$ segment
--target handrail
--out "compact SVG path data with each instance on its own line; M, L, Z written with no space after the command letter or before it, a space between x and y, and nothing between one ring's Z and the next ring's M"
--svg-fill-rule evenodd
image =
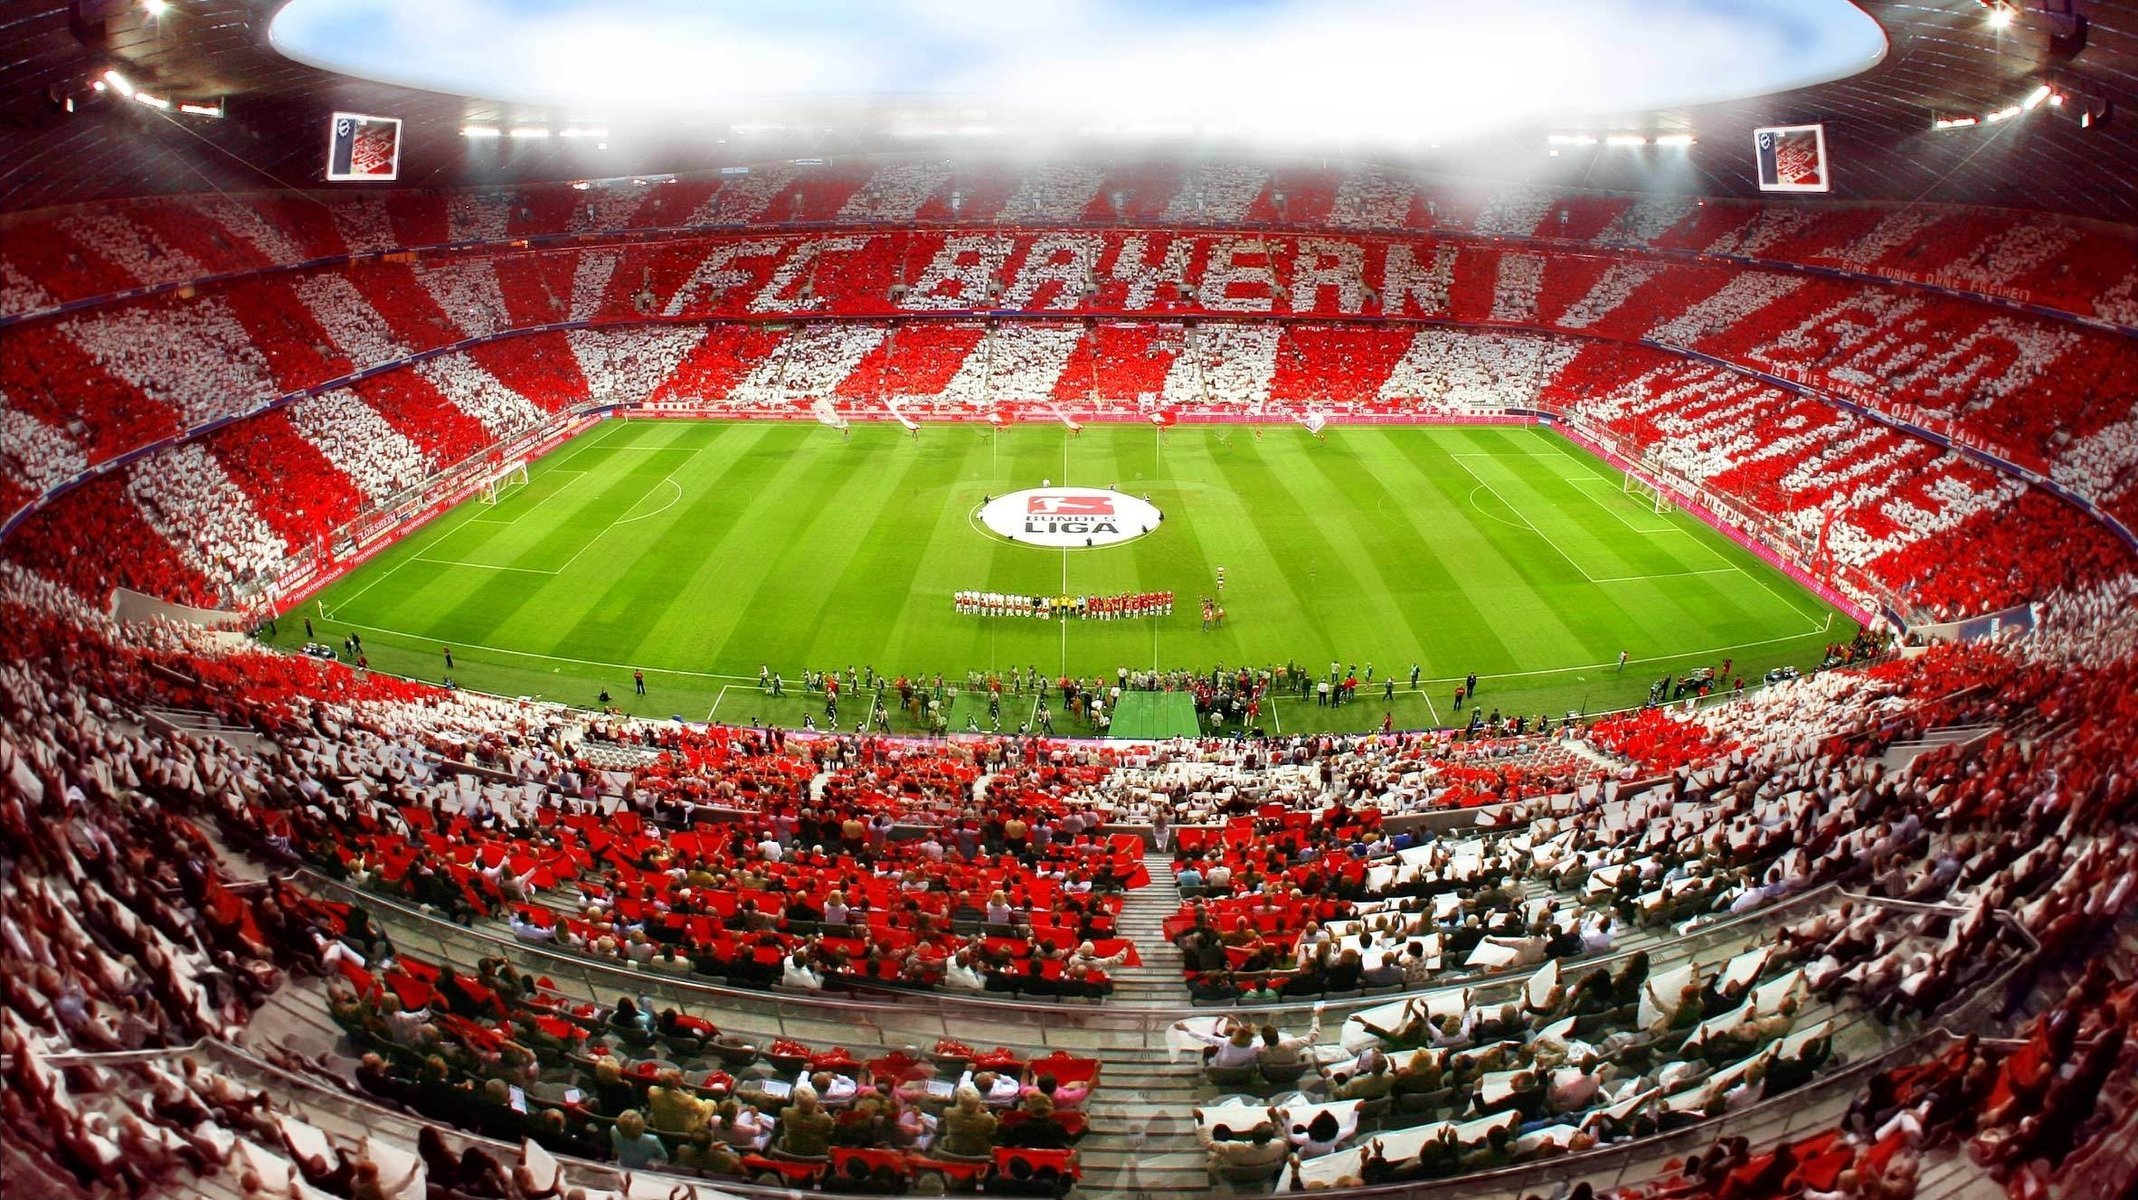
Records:
M1579 1153L1518 1164L1493 1171L1422 1182L1410 1182L1330 1191L1349 1197L1400 1197L1404 1200L1453 1200L1485 1194L1519 1194L1535 1184L1582 1179L1596 1180L1615 1163L1619 1172L1610 1186L1616 1188L1636 1162L1652 1162L1656 1155L1681 1147L1703 1146L1733 1130L1746 1128L1785 1113L1779 1135L1786 1138L1800 1127L1797 1118L1822 1108L1809 1100L1831 1098L1853 1088L1857 1082L1905 1058L1920 1057L1933 1041L1957 1041L1979 1020L2000 1000L2014 973L2023 965L2023 957L2016 957L1990 978L1976 984L1970 996L1950 1008L1942 1022L1872 1057L1786 1093L1667 1134ZM2038 949L2038 943L2008 914L1997 913L2001 925ZM1834 1118L1828 1114L1809 1123L1831 1129Z
M363 905L377 920L392 915L396 942L424 953L423 937L439 959L469 970L483 957L503 957L535 973L579 979L590 994L645 995L722 1014L724 1030L739 1017L771 1018L772 1029L746 1031L754 1036L812 1038L880 1035L885 1046L932 1042L938 1038L997 1040L1014 1048L1078 1050L1093 1030L1158 1033L1179 1020L1211 1014L1212 1008L1189 1005L1057 1004L970 997L941 992L901 993L898 1000L869 1000L742 988L644 972L449 922L394 899L360 889L306 868L298 872L311 888ZM1779 904L1718 921L1656 946L1564 961L1562 966L1584 970L1613 965L1644 952L1654 964L1690 959L1712 944L1825 906L1840 890L1829 883ZM1453 976L1420 990L1348 1000L1328 1007L1342 1014L1416 996L1462 990L1515 994L1533 972L1514 974L1475 973ZM1316 1000L1252 1007L1257 1016L1286 1025L1311 1013Z
M1327 1190L1328 1195L1422 1199L1514 1192L1531 1184L1563 1179L1596 1178L1615 1166L1614 1188L1637 1170L1659 1164L1664 1157L1694 1146L1704 1146L1733 1129L1768 1123L1783 1113L1782 1137L1806 1126L1831 1127L1833 1118L1821 1102L1851 1092L1861 1080L1903 1059L1926 1057L1932 1044L1950 1044L1961 1036L1941 1025L1780 1096L1664 1134L1563 1157L1543 1159L1494 1170L1435 1180ZM209 1056L324 1103L361 1113L366 1126L436 1127L462 1143L480 1144L509 1164L520 1147L429 1120L350 1090L331 1090L325 1083L267 1062L230 1043L211 1041L205 1045ZM700 1197L723 1193L786 1200L819 1194L764 1187L748 1181L662 1174L658 1177L696 1188ZM621 1180L627 1174L613 1164L557 1154L569 1175ZM1355 1140L1365 1144L1371 1134Z
M211 1043L212 1039L202 1037L183 1045L144 1048L136 1050L99 1052L81 1051L62 1051L40 1054L39 1061L48 1066L64 1068L74 1066L135 1064L195 1053ZM6 1069L12 1069L15 1061L14 1056L10 1055L0 1059Z
M508 1167L517 1161L523 1147L439 1122L375 1100L353 1090L336 1090L319 1081L259 1058L233 1043L218 1040L208 1043L207 1052L222 1065L274 1081L282 1092L299 1092L309 1097L312 1105L330 1105L359 1114L366 1128L397 1126L409 1130L411 1147L417 1131L429 1126L462 1145L479 1145ZM666 1172L656 1173L624 1170L614 1163L584 1159L564 1154L553 1154L575 1187L584 1185L589 1175L620 1195L633 1177L655 1177L690 1189L691 1200L719 1200L725 1196L741 1195L772 1200L801 1200L821 1194L760 1186L741 1179L716 1181ZM296 1116L307 1116L300 1104Z
M1833 1118L1825 1102L1852 1092L1860 1081L1898 1062L1932 1057L1931 1051L1960 1039L1969 1024L1990 1012L1986 1002L1997 1002L2022 961L2015 959L1974 987L1973 994L1950 1009L1942 1022L1783 1095L1664 1134L1560 1157L1535 1160L1490 1171L1432 1180L1327 1190L1336 1196L1409 1200L1452 1200L1484 1194L1519 1194L1537 1183L1581 1179L1600 1181L1609 1173L1613 1189L1638 1171L1644 1176L1668 1154L1706 1144L1735 1130L1761 1129L1761 1145L1792 1136L1807 1127L1832 1128ZM277 1079L319 1100L362 1112L365 1125L423 1126L436 1124L348 1090L332 1091L322 1083L261 1060L238 1047L218 1041L204 1043L211 1055L255 1074ZM662 1175L697 1190L699 1195L727 1193L777 1200L798 1200L807 1193L723 1180L711 1189L688 1177ZM626 1176L613 1165L559 1155L570 1170L608 1179ZM460 1142L482 1144L509 1161L517 1147L452 1128L439 1127ZM1996 913L2002 927L2034 942L2015 919ZM1806 896L1840 891L1828 886Z

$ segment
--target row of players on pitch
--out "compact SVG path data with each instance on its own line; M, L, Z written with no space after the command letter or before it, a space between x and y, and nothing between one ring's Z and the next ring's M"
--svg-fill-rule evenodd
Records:
M1111 620L1169 616L1173 609L1174 593L1170 591L1088 596L1039 596L972 591L954 592L954 608L960 615L1028 617L1046 620L1054 617Z

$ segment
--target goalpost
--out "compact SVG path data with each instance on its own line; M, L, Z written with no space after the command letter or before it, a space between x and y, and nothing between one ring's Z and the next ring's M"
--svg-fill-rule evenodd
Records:
M499 502L507 488L527 485L529 478L527 460L521 459L499 467L482 481L479 490L483 502L493 506Z
M1624 473L1622 479L1622 492L1660 516L1675 511L1669 492L1660 482L1658 477L1646 474L1637 469L1629 468Z

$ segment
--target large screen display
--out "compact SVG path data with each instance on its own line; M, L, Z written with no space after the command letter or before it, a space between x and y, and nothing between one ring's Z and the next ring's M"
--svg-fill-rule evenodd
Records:
M1757 128L1754 132L1758 180L1761 191L1792 192L1827 192L1832 188L1822 125L1806 125Z
M325 177L327 181L390 181L397 178L401 127L400 119L338 112L331 119L328 165Z

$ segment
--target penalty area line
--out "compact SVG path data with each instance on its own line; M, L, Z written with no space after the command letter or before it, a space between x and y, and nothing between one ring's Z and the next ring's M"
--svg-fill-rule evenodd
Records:
M555 470L564 467L586 451L603 445L614 436L615 430L629 427L629 422L621 419L610 422L610 428L603 431L600 435L573 449L571 453L558 460L551 469Z

